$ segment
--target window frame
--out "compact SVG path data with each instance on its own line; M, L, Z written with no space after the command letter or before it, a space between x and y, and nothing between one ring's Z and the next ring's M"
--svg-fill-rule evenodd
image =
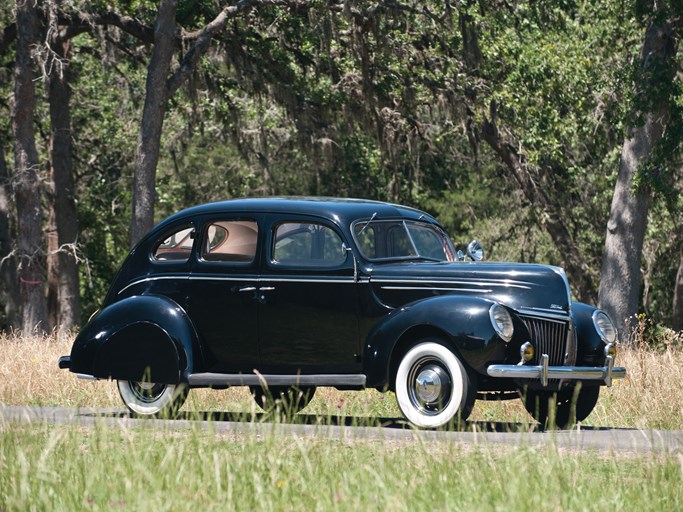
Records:
M246 216L229 217L225 216L217 216L205 220L202 227L201 232L200 241L197 243L196 258L199 264L212 266L215 265L224 266L247 267L257 264L259 257L259 252L262 228L261 224L256 216L252 217ZM247 261L235 261L215 259L207 259L204 247L208 240L209 229L214 225L222 223L230 223L233 222L250 222L254 224L256 228L256 237L255 250L251 260ZM217 246L219 247L226 243L230 235L230 230L221 225L216 226L225 230L229 236Z
M162 265L181 264L186 264L192 259L192 255L195 250L197 237L197 227L195 222L190 221L172 227L165 231L162 236L158 237L152 245L149 254L149 258L153 263ZM157 252L166 239L186 229L190 229L189 237L192 241L192 245L187 253L187 258L183 259L158 259ZM185 251L176 251L180 253Z
M337 270L345 268L348 262L348 253L342 256L339 262L332 264L323 264L326 260L322 258L320 259L310 259L311 264L307 264L299 262L294 262L282 261L275 259L275 246L277 242L277 231L279 227L288 224L308 224L320 226L322 228L327 229L336 235L340 243L339 249L341 254L341 249L344 244L348 245L341 231L337 226L322 219L298 218L281 218L271 223L269 231L268 255L267 256L268 265L273 268L292 269L299 269L307 271L314 270L325 270L323 271ZM325 237L324 232L319 236ZM324 245L322 249L324 255Z
M361 257L369 262L413 261L419 259L428 257L420 253L408 226L408 223L418 224L435 230L447 241L453 260L444 259L439 261L448 262L456 261L455 256L455 251L452 242L444 230L440 225L418 219L413 219L401 217L396 218L376 219L359 219L352 222L350 228L351 235ZM363 246L358 237L356 231L356 227L360 224L364 224L369 227L372 224L381 224L384 223L392 223L396 225L402 224L408 236L411 245L416 254L412 256L388 256L369 258L363 250ZM391 242L388 233L384 241L385 245Z

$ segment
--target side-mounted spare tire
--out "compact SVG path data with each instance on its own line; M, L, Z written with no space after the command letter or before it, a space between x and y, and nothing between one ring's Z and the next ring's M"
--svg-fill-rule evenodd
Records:
M421 428L435 428L448 423L456 418L464 420L470 415L476 396L476 387L474 381L457 356L437 339L423 339L407 351L401 360L396 373L395 384L396 396L399 407L406 418L414 425Z

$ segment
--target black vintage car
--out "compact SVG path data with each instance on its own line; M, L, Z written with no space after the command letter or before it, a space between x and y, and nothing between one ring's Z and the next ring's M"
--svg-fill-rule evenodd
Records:
M437 427L457 418L466 419L477 397L520 397L531 414L543 423L553 416L559 426L587 418L598 400L600 387L625 376L625 369L614 366L616 330L606 313L572 300L564 270L547 265L481 262L482 250L474 241L468 248L468 260L455 248L436 220L426 213L403 206L364 200L313 198L256 198L226 201L189 208L161 222L131 252L113 282L102 309L77 336L70 356L61 357L58 365L86 378L116 379L124 403L137 415L168 414L182 405L191 387L249 386L260 406L269 397L278 397L297 409L306 405L319 385L348 389L374 388L395 391L399 407L410 422L420 427Z

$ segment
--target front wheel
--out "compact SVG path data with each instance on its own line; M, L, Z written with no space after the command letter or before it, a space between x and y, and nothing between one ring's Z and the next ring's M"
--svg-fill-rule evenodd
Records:
M176 385L170 384L154 383L135 381L117 380L120 395L124 403L135 415L152 417L173 416L184 403L189 391L187 384L181 383Z
M463 421L468 417L473 407L476 393L475 387L467 371L454 353L442 344L431 341L424 341L411 348L403 357L397 370L395 385L397 402L404 416L417 427L426 428L434 428L444 425L457 416Z
M527 390L523 400L526 409L535 419L545 427L551 427L566 428L570 427L576 422L582 421L589 416L597 403L600 391L600 386L584 386L580 384L555 392L536 390Z

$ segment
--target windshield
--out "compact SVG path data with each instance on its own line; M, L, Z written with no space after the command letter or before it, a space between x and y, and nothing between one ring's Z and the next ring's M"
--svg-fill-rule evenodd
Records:
M352 231L357 244L363 256L369 260L400 259L421 259L435 261L455 261L455 253L453 246L446 234L437 226L422 222L402 219L394 220L372 220L366 221L361 221L354 223Z

